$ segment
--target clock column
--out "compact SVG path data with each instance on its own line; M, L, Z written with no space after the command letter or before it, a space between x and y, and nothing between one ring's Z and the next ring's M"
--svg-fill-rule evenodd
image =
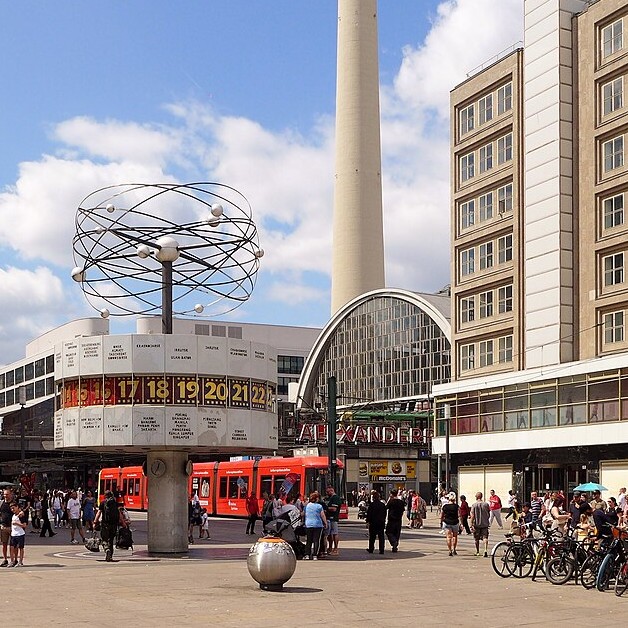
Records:
M148 497L149 504L148 519L148 545L150 553L186 553L188 549L188 476L185 471L189 455L184 451L150 450L147 455Z

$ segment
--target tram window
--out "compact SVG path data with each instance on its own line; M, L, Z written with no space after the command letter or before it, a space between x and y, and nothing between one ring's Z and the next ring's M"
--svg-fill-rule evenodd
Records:
M219 497L224 499L228 497L227 488L228 477L222 477L220 478Z
M127 495L128 494L127 489L128 491L128 481L125 477L125 479L123 479L122 490L123 495Z
M105 488L105 482L104 480L100 480L99 487L99 492L102 496L103 495L106 489Z
M264 493L268 494L272 493L272 476L262 476L260 483L260 489L261 493L260 497L264 495Z
M239 493L238 478L232 478L234 477L230 478L229 479L229 498L233 499L237 499L239 497Z
M132 496L135 494L134 489L134 480L132 479L131 478L128 482L128 492L126 493L127 495Z
M285 480L285 476L274 476L273 481L274 479L274 488L273 492L276 497L280 496L282 493L281 489L283 484Z
M140 493L140 479L138 478L137 477L134 481L135 491L135 495L139 495Z

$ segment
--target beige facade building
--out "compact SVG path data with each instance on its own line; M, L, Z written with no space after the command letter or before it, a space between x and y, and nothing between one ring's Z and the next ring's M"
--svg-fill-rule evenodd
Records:
M525 0L525 46L477 73L452 91L452 383L436 386L437 412L434 453L451 455L452 479L463 493L495 488L504 493L513 486L522 494L553 488L571 490L583 480L600 481L613 492L628 482L628 284L624 267L628 252L628 229L624 206L628 190L628 108L625 90L628 77L628 6L624 0Z

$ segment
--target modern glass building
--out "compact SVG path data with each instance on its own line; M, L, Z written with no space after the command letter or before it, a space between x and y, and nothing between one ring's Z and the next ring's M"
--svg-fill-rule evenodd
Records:
M333 375L337 382L337 403L339 422L337 431L338 451L346 456L347 488L351 490L361 485L386 490L394 486L421 489L428 497L434 479L430 459L432 386L450 380L450 300L447 288L436 295L392 289L379 289L360 295L338 311L320 334L305 364L298 390L297 444L326 447L325 413L328 381Z

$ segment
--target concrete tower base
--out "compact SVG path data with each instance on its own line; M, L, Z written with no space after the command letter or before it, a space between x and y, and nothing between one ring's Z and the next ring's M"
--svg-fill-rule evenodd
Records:
M188 456L187 452L153 450L147 454L148 496L148 552L153 553L171 554L188 553L188 477L186 471Z

